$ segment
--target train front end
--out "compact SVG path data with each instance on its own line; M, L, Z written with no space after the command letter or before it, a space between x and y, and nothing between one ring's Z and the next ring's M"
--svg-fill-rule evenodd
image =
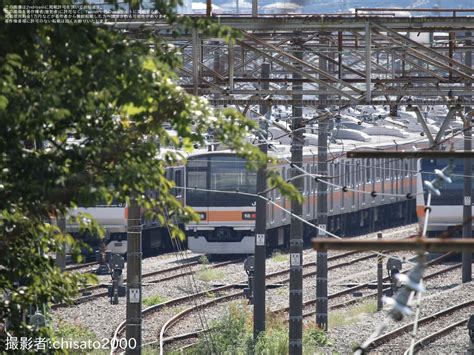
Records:
M438 237L443 234L447 234L452 237L460 237L462 233L463 215L463 194L464 164L462 159L456 159L454 169L450 175L452 183L445 183L440 190L440 197L432 193L431 202L431 209L427 231L427 235L431 237ZM421 229L426 217L426 213L425 208L427 200L427 195L426 188L424 188L424 181L431 181L436 178L435 169L443 170L449 163L448 159L439 159L427 158L425 159L420 159L419 164L421 174L418 174L417 183L417 188L418 192L425 190L425 194L417 194L417 213Z
M245 160L229 152L210 152L189 157L186 169L186 182L185 203L196 211L200 217L200 221L196 223L189 223L185 225L188 247L192 252L210 254L254 254L255 205L256 201L255 196L236 193L236 192L254 194L256 193L256 172L247 170Z

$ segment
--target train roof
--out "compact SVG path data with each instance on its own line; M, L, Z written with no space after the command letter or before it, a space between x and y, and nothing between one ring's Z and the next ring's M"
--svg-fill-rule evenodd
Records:
M399 109L399 113L397 117L390 116L387 108L368 106L360 106L356 108L350 108L336 114L329 122L328 159L343 157L347 151L355 150L386 149L415 150L428 147L428 141L421 125L418 121L414 112L407 111L403 108ZM278 118L278 114L288 114L289 107L276 107L277 114L268 119L269 123L269 140L270 148L267 154L278 159L288 159L291 154L291 137L280 128L290 131L289 119L281 121L274 125ZM306 126L304 136L305 143L303 147L303 155L307 158L317 156L318 152L318 125ZM423 112L428 128L433 136L437 134L442 121L446 116L447 109L426 107ZM224 148L217 143L209 142L207 147L198 148L186 157L194 159L200 156L234 154L232 150ZM448 131L454 132L462 129L462 121L453 119L448 126ZM248 137L248 142L254 142L256 137L252 135Z

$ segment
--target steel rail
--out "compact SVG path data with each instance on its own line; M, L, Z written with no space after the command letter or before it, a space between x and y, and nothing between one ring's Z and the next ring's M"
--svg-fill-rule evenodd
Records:
M468 321L468 319L465 319L458 321L447 326L417 341L414 345L414 352L416 352L420 350L424 347L437 340L445 336L451 332L456 328L465 325ZM404 351L404 355L408 355L409 354L409 350Z
M390 332L380 336L374 339L372 343L367 350L373 350L380 346L401 335L410 331L414 327L414 322L410 322ZM419 320L418 323L420 325L425 325L434 321L441 317L445 316L470 306L474 305L474 299L464 302L438 312L434 313Z

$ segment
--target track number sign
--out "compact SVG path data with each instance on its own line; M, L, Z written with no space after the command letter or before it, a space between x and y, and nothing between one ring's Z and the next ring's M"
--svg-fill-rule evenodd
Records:
M256 245L259 246L265 246L265 234L256 234Z
M290 256L290 265L293 266L300 266L301 264L300 258L300 254L298 253L291 253Z
M139 303L140 299L140 290L137 288L130 288L129 291L129 297L130 303Z

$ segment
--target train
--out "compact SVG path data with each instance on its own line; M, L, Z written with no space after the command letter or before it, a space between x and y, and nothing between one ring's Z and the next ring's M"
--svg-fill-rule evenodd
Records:
M450 175L451 183L444 183L440 190L440 195L432 194L430 207L431 211L429 217L426 233L428 237L461 237L463 223L470 223L474 225L472 219L467 222L463 220L464 186L464 159L454 159L451 161L445 158L424 158L417 161L420 174L417 175L417 193L416 200L417 204L416 211L421 229L426 217L425 207L427 202L427 193L423 191L424 181L431 181L436 178L434 171L436 169L441 170L450 164L454 165ZM463 150L461 139L454 139L444 148L451 149Z
M423 149L428 147L427 139L412 113L402 110L399 117L377 117L377 111L369 108L354 115L354 109L338 116L332 125L328 155L328 181L332 182L328 187L328 230L341 237L355 235L423 220L424 201L421 182L425 171L432 171L434 165L412 159L347 159L346 152L353 149L399 150ZM181 203L193 208L199 215L199 222L181 223L180 227L185 231L187 248L192 252L206 254L253 254L255 240L256 172L246 169L246 161L223 145L212 144L189 155L185 164L167 169L167 178L175 181L175 196ZM269 248L288 248L291 217L285 210L290 209L290 201L275 190L271 190L267 195L275 204L267 204L267 244ZM107 249L119 253L126 253L126 206L98 206L84 210L94 216L107 230ZM167 229L153 221L143 220L143 252L164 250L171 245ZM290 141L288 137L271 140L278 135L274 132L269 140L273 148L269 153L276 161L269 169L275 170L285 179L290 178L292 170L288 161L290 154ZM308 175L303 178L303 218L317 225L317 182ZM306 143L303 149L303 169L310 174L317 174L317 135L313 133L316 127L306 127L305 139ZM455 209L451 207L438 207L437 203L443 203L442 198L433 198L432 231L444 228L453 221L440 221ZM316 234L316 229L304 224L303 238L307 241ZM429 130L436 131L435 121L430 119ZM459 122L453 121L451 132L459 128ZM248 194L223 193L218 191L232 192L237 190ZM439 116L443 114L433 110L430 114ZM447 189L457 189L456 183Z

